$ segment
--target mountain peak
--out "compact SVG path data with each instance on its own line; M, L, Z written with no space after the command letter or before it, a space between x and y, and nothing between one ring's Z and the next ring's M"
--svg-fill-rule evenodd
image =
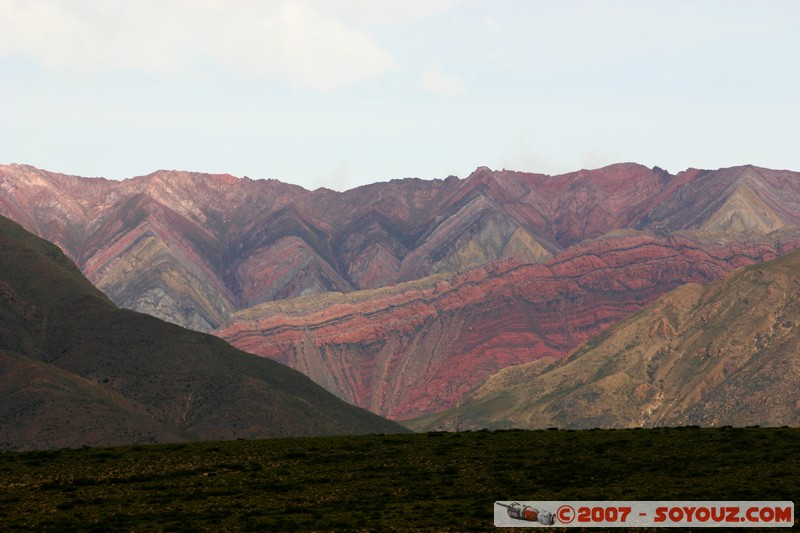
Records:
M732 231L741 233L750 231L766 234L787 225L758 195L756 186L752 182L752 172L748 169L740 175L738 184L726 201L700 228L705 231L721 231L725 232Z
M495 174L497 173L488 167L484 166L478 166L466 179L467 182L474 182L472 181L484 182L495 179Z
M227 173L219 174L202 173L182 170L171 170L161 169L144 176L138 177L148 182L169 185L200 185L217 184L234 185L246 181Z

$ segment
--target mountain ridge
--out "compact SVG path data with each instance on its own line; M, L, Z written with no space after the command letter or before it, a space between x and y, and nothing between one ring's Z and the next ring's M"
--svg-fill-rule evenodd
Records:
M122 305L206 332L223 325L232 311L267 301L330 291L346 292L408 281L439 272L458 271L496 260L546 261L570 246L616 229L631 228L664 235L677 230L698 229L711 214L707 204L728 199L725 180L746 183L756 197L743 211L766 207L774 214L761 230L800 225L797 174L748 166L712 171L686 170L674 176L661 169L626 162L594 170L585 170L554 176L479 168L467 178L426 181L411 178L362 186L342 193L323 189L312 191L277 181L164 170L116 182L102 178L79 178L18 165L0 166L0 213L19 221L26 228L58 244L80 266L90 280ZM143 238L161 250L154 266L139 262L135 281L115 266L135 263ZM179 298L168 280L173 275L192 288ZM672 216L692 208L695 215ZM726 230L713 222L709 230ZM758 178L741 179L748 172Z

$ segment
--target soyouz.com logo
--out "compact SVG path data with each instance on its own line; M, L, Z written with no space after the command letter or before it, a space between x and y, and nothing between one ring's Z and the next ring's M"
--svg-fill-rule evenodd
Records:
M642 527L792 527L794 523L794 503L790 501L577 501L546 501L542 502L520 501L497 501L494 507L494 525L500 527Z

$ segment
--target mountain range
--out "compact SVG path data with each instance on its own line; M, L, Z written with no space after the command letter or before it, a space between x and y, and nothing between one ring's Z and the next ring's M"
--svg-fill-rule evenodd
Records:
M571 246L626 227L662 235L678 231L768 233L799 224L797 173L746 166L716 171L687 170L676 175L634 164L617 164L602 169L552 176L480 168L467 178L426 181L409 179L373 184L340 193L325 189L310 191L274 180L237 179L231 176L165 171L121 181L68 176L19 165L0 166L0 213L61 247L94 284L121 306L153 314L196 330L212 330L228 323L232 312L264 302L326 292L377 288L442 272L455 272L499 259L516 259L526 263L541 263Z
M0 217L0 416L0 450L160 442L332 434L405 432L399 425L341 401L298 372L273 361L239 351L217 337L184 329L144 314L118 308L88 281L59 248L34 236L4 217Z
M564 356L583 341L683 283L711 281L736 268L768 260L797 248L800 240L800 173L745 166L712 171L691 169L673 175L665 170L627 163L555 176L479 168L466 179L394 180L339 193L325 189L311 191L276 181L170 171L119 181L72 177L18 165L0 166L0 211L34 232L58 244L114 303L202 331L212 331L247 351L274 358L299 369L342 398L394 419L409 418L459 405L465 393L505 366Z

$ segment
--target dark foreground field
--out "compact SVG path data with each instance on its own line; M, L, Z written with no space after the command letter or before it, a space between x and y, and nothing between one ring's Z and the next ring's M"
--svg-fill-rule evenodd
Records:
M158 531L402 529L460 530L493 529L493 503L497 500L791 500L800 494L800 429L708 429L674 429L565 431L510 431L310 438L82 449L0 454L0 530L70 531L115 530Z

